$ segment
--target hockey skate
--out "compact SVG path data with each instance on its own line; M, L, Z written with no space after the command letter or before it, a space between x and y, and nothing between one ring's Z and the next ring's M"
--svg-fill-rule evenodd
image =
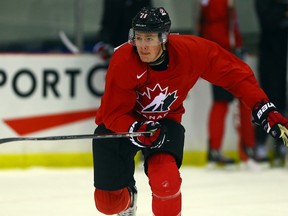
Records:
M132 201L131 202L130 207L126 210L116 215L119 216L136 216L137 204L137 190L135 186L133 187L128 187L128 188L130 192Z
M285 167L285 162L286 158L287 150L286 146L282 143L276 143L276 145L274 147L274 153L272 163L272 167Z
M240 164L240 169L243 170L260 171L266 169L270 167L269 160L269 158L265 155L267 154L259 154L255 149L250 147L244 146L243 149L243 153L247 159L246 160L242 160L240 157L241 160L239 166Z
M231 168L235 167L236 163L236 161L234 159L226 157L221 154L219 150L211 150L211 148L208 152L208 164L207 168L213 168L220 167Z

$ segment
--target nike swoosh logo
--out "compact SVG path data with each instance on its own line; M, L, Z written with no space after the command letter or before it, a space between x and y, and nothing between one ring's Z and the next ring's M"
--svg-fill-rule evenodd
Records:
M146 69L142 74L138 75L137 73L137 79L140 79L147 71Z
M50 129L56 127L74 123L77 122L91 118L95 118L98 108L95 109L75 111L60 113L49 114L36 116L31 116L19 118L9 119L4 119L4 122L11 128L19 135L24 135Z

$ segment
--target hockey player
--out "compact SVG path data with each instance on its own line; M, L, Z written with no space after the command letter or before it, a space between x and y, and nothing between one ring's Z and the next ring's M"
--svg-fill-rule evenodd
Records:
M134 156L141 149L144 157L144 166L152 193L152 210L154 216L181 216L181 176L179 170L182 164L185 128L181 125L181 119L184 112L183 102L190 90L200 77L224 88L237 97L251 109L256 122L276 139L282 139L287 145L288 139L288 120L277 112L276 108L259 86L250 68L235 56L215 43L195 36L177 35L169 34L171 23L168 13L163 7L158 8L144 8L132 19L132 28L129 35L129 43L124 44L116 50L111 59L107 73L104 94L96 118L97 127L94 133L152 131L154 135L148 136L113 139L93 139L94 181L95 190L94 195L96 208L101 212L107 215L118 214L118 216L136 215L137 190L135 186L134 171Z
M131 26L131 19L137 14L139 10L145 6L152 6L152 0L104 0L103 3L103 12L102 14L100 31L98 33L96 37L97 38L97 42L92 50L99 54L101 58L105 60L109 60L114 51L114 48L118 46L127 41L127 37L129 30Z
M234 0L200 0L199 33L200 36L217 43L224 48L241 58L243 58L242 37L240 33L237 14ZM235 102L233 95L223 88L218 86L212 85L213 100L209 115L208 128L209 137L208 138L208 165L214 164L227 165L235 164L237 162L234 159L226 157L221 153L221 149L225 132L225 122L229 107L233 100ZM237 108L239 108L239 120L237 126L239 137L239 160L245 164L253 164L254 159L258 161L254 154L251 154L254 150L255 142L254 128L252 124L252 117L250 109L242 103L237 100ZM247 152L251 153L248 155Z
M288 0L255 0L254 5L257 19L259 23L260 31L259 37L258 72L260 85L281 112L288 112L288 66L287 68L288 61L287 54L288 32ZM257 144L256 153L263 156L272 156L270 158L273 166L285 166L285 157L288 152L280 145L274 145L272 149L272 154L269 154L269 149L267 145L268 137L260 128L256 128L256 142ZM271 69L276 72L271 73Z

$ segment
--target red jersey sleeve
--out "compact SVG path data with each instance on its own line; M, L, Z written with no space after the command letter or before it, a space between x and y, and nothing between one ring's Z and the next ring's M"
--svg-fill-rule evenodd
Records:
M181 58L177 64L180 65L186 65L182 67L190 67L190 72L191 76L197 76L202 78L213 84L224 88L238 98L252 109L255 104L263 99L267 99L267 96L259 86L253 72L249 66L240 59L216 43L200 37L184 35L180 36L175 35L170 37L170 42L175 48L177 53L182 53Z
M207 61L207 65L205 69L201 75L202 78L216 85L224 88L238 98L252 109L255 104L259 101L263 99L267 99L267 96L261 88L260 88L252 70L248 65L237 57L232 54L215 43L208 41L204 43L200 43L202 47L201 49L204 50L204 56L201 56L202 61Z
M200 14L200 24L199 22L200 30L200 36L217 43L221 46L230 51L231 51L235 48L242 48L242 38L240 32L236 8L228 5L228 0L211 0L209 1L202 1L200 9L201 9Z

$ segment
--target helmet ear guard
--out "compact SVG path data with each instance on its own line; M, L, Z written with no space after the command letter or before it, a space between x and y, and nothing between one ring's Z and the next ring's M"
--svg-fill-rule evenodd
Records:
M134 46L136 45L135 42L135 33L133 29L134 28L130 28L128 36L128 43Z
M159 37L158 35L159 38L159 41L162 43L166 43L168 39L169 32L162 32L164 33L159 33Z

